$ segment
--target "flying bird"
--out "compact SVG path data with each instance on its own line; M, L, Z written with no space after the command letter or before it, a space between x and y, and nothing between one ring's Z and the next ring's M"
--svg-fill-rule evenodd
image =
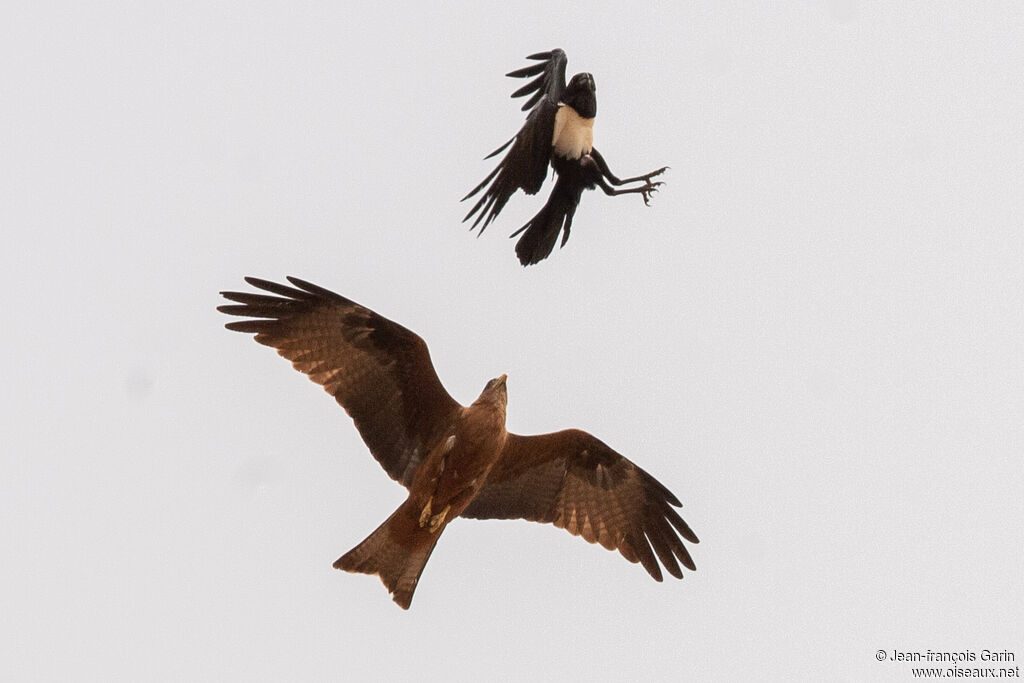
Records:
M613 174L604 158L593 146L593 128L597 110L595 81L590 73L578 73L566 84L567 57L561 49L532 54L526 58L540 62L511 72L507 76L517 78L535 78L511 94L513 98L529 96L521 110L530 110L524 125L516 135L484 158L491 158L512 146L496 168L478 185L464 197L464 201L484 191L462 222L476 216L471 229L480 227L480 235L502 210L510 197L519 189L531 195L539 191L546 177L549 162L557 175L554 187L546 203L536 215L511 236L522 235L516 245L516 252L523 266L535 264L549 256L553 249L559 233L563 232L560 247L568 240L574 214L584 189L600 187L608 196L639 192L648 206L651 194L663 183L650 181L665 171L667 166L637 177L621 179ZM623 185L639 182L643 185L619 189Z
M425 342L415 333L344 297L310 283L289 276L292 287L247 276L247 283L270 294L250 292L221 292L232 303L217 307L221 312L249 319L227 323L227 329L255 335L255 341L273 348L326 391L347 411L370 451L389 476L408 489L408 497L382 525L333 564L335 568L379 576L397 604L408 610L422 570L445 527L456 517L483 519L524 519L554 525L621 554L632 563L640 562L655 580L662 581L660 562L673 577L682 578L680 564L692 570L696 568L681 538L696 544L699 539L674 509L681 503L664 485L592 435L575 429L524 437L505 431L506 375L489 380L478 398L469 406L461 406L446 391L435 372Z

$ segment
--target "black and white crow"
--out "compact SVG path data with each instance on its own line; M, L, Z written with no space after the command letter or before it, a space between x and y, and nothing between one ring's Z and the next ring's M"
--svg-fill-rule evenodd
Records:
M463 220L476 216L472 228L480 227L481 234L518 188L531 195L539 191L546 177L549 162L558 177L547 202L535 216L511 236L522 235L516 245L516 252L523 266L535 264L551 254L560 231L564 230L561 246L568 240L574 214L584 189L599 187L608 195L640 193L646 205L660 182L650 182L652 178L664 172L667 166L634 178L620 179L612 173L603 157L593 146L593 127L597 109L595 81L590 73L577 73L566 85L565 78L567 58L561 48L528 56L540 62L508 73L508 77L523 78L536 77L512 94L512 98L530 96L521 110L530 110L526 122L515 136L485 158L491 158L512 146L497 167L462 200L469 199L483 190L482 195ZM622 184L642 182L640 186L618 189Z

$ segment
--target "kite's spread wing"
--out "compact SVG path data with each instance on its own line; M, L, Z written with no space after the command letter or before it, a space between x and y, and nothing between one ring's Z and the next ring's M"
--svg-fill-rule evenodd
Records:
M272 347L315 382L323 386L350 415L371 452L391 477L409 488L417 465L427 456L426 449L452 421L460 406L443 387L432 365L426 343L413 332L337 294L290 276L292 287L255 278L246 278L247 283L274 295L222 291L223 296L237 304L222 305L217 309L227 314L255 318L226 324L227 329L254 334L257 342Z
M682 578L679 562L693 571L695 564L679 537L696 544L699 540L673 507L681 505L676 497L653 477L588 433L578 430L565 431L535 436L509 435L501 458L490 473L484 487L461 516L482 519L525 519L555 525L611 550L617 550L630 562L640 562L653 578L661 582L663 576L655 555L673 577Z

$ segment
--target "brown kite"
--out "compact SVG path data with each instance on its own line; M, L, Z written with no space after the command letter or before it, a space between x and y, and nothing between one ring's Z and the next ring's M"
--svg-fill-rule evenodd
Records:
M481 519L523 519L555 525L642 564L657 582L663 579L658 559L673 577L683 578L679 563L694 571L695 565L680 537L695 544L699 540L673 507L681 504L669 490L639 467L586 432L572 429L533 437L505 432L506 375L490 380L470 407L461 406L444 389L434 369L425 342L413 332L333 292L289 276L292 287L247 276L247 283L273 295L222 291L224 297L237 303L218 307L221 312L253 319L228 323L227 329L254 334L257 342L270 346L333 396L351 417L372 454L391 477L410 490L407 500L365 540L334 563L337 569L379 575L396 603L407 610L423 568L445 526L457 516Z

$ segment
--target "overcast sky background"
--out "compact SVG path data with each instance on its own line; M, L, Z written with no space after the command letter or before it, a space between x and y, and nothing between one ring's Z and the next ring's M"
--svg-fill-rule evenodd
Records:
M875 661L876 650L1009 650L1024 659L1024 496L1024 7L1021 3L595 3L580 13L541 2L435 9L326 3L8 3L0 14L0 274L4 288L0 397L0 606L0 679L25 680L911 680L909 665ZM422 577L410 612L395 607L377 578L338 572L330 564L382 522L405 496L372 459L343 410L271 351L223 328L219 290L242 288L244 275L305 278L352 298L421 334L451 395L468 404L494 375L509 373L508 428L519 433L585 428L656 476L684 502L683 515L703 541L692 549L698 571L660 585L622 558L547 525L461 520L449 526ZM567 50L570 73L592 71L598 87L597 146L620 176L672 166L649 209L638 198L585 194L568 245L537 267L520 268L508 235L536 212L544 198L518 195L480 239L467 232L459 199L493 167L481 158L513 134L523 119L504 73L526 64L525 55L556 47Z

